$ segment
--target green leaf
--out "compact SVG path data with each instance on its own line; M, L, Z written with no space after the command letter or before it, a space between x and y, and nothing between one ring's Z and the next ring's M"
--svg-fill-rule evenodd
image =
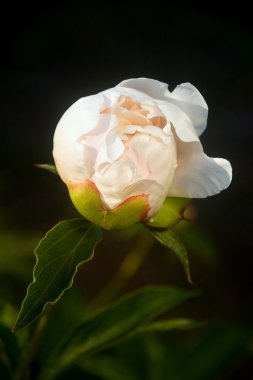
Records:
M115 304L87 318L76 330L63 346L59 348L59 353L52 359L52 370L58 372L89 355L108 347L112 346L129 337L133 337L135 334L139 334L140 327L146 325L157 316L163 312L198 294L196 291L188 291L170 287L148 287L137 291L125 297ZM47 379L51 370L41 378Z
M35 166L42 169L49 171L54 174L58 175L58 172L55 165L51 164L36 164Z
M152 215L150 219L145 222L146 225L156 228L168 228L174 226L180 222L180 221L185 219L184 215L184 211L191 201L192 200L187 198L173 197L167 197L164 202L161 208L156 214Z
M41 241L35 251L37 261L34 268L33 281L28 288L27 293L22 305L21 310L16 323L15 330L23 327L39 317L48 303L54 303L60 298L64 291L72 286L73 278L77 271L78 266L87 261L92 259L95 245L100 241L102 237L100 228L90 223L83 219L72 219L60 222L52 229L51 229Z
M160 243L173 251L177 256L182 264L189 282L192 283L189 266L189 261L187 252L183 244L179 239L177 235L170 229L157 229L149 227L147 227L148 229L153 235Z

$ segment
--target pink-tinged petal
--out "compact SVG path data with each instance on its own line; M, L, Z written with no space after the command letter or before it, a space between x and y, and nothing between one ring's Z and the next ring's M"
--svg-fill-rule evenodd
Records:
M158 107L156 102L152 101L154 102L144 103L143 102L142 106L147 112L148 110L148 118L150 119L160 117L158 118L163 118L165 119L164 115L161 111L159 107Z
M147 179L148 180L143 180L137 181L134 183L125 188L122 195L125 199L133 195L137 196L141 194L146 195L148 198L149 210L147 214L146 215L145 219L147 219L157 211L160 209L167 195L164 188L157 182L156 181Z
M227 188L230 184L232 177L232 171L230 163L226 160L221 158L209 158L204 152L200 142L193 142L187 143L180 141L177 137L178 165L175 171L174 177L169 190L168 196L195 198L204 198L218 193Z

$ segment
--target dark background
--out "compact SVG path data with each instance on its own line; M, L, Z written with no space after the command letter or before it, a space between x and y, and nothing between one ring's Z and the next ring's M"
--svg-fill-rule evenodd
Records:
M42 234L59 220L77 215L68 198L65 186L53 175L34 168L34 163L52 163L52 142L54 130L63 112L80 97L92 94L113 86L124 79L143 76L160 80L169 84L170 91L181 82L191 82L201 91L209 106L208 127L201 139L206 153L211 156L227 158L232 164L234 175L230 188L216 197L194 201L197 217L196 224L212 242L216 265L210 260L204 261L199 253L191 258L195 286L204 289L201 314L205 317L251 326L253 319L252 296L252 201L253 183L252 174L253 110L252 106L253 60L251 13L243 5L231 6L223 11L219 8L205 9L159 2L151 4L121 4L121 8L107 5L88 5L83 1L31 8L7 6L1 16L1 50L0 155L0 225L2 233L17 232ZM164 269L164 258L151 256L130 287L150 282L171 283L188 286L177 262L170 261L171 268ZM90 294L98 290L102 282L118 265L117 248L105 253L101 247L99 257L82 272L88 279L84 286ZM251 378L252 370L249 358L244 360L229 378ZM113 239L109 233L106 241ZM106 242L103 248L110 247Z

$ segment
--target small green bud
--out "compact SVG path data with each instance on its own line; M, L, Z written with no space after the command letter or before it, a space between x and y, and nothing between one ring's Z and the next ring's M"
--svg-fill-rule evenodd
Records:
M159 211L150 217L145 223L149 226L159 228L169 228L175 225L179 222L184 219L184 211L191 201L189 198L171 197L167 197L164 202L163 205Z

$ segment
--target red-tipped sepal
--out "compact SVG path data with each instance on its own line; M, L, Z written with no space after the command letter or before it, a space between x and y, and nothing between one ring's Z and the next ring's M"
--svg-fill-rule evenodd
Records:
M120 229L124 229L146 219L149 209L148 196L144 194L128 197L126 200L116 207L112 209L106 209L103 205L100 196L100 194L95 184L91 180L86 180L82 182L68 182L67 185L71 199L76 208L85 218L107 230Z

